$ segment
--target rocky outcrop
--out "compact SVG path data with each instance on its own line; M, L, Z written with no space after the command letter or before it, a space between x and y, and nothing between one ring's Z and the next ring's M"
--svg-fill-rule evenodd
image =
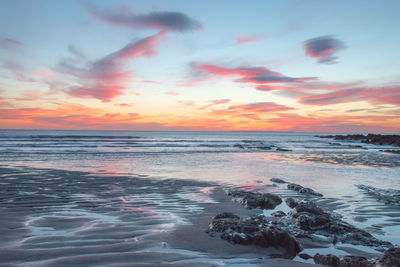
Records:
M356 185L358 188L375 197L376 198L389 204L395 204L400 205L400 190L388 189L381 189L370 186L364 185Z
M287 182L279 178L271 178L270 181L276 183L287 183Z
M209 226L209 233L213 235L219 233L221 238L230 242L243 245L254 245L268 248L269 247L273 247L279 249L283 249L285 252L283 256L289 258L293 258L297 253L301 251L301 248L296 239L283 229L276 226L271 225L269 220L263 216L253 216L246 219L241 219L237 216L231 213L223 213L215 216Z
M316 264L320 264L328 266L341 267L400 267L400 247L389 248L381 257L369 260L364 257L358 256L346 256L340 257L333 255L329 254L325 255L318 254L318 253L314 255L313 259Z
M313 259L316 264L320 264L328 266L339 267L368 267L372 266L370 262L364 257L356 256L349 256L339 257L331 254L323 255L317 253L317 254L314 255Z
M383 267L392 267L397 266L395 267L400 267L400 247L393 247L395 248L391 248L386 251L385 252L383 256L379 259L378 263Z
M285 199L285 203L291 208L292 208L292 209L298 205L298 202L293 198L290 197Z
M277 148L276 151L286 152L293 151L291 149L279 148Z
M355 140L360 141L363 143L373 144L378 145L385 145L400 146L400 135L392 135L370 134L365 135L361 134L353 134L351 135L333 135L319 136L317 137L324 138L333 138L336 140Z
M296 191L302 194L310 195L314 195L317 196L322 197L323 195L319 193L314 191L314 190L310 188L306 188L298 184L292 183L291 183L287 185L287 187L288 189Z
M248 191L240 190L234 190L227 193L236 201L248 208L272 209L273 209L278 205L282 203L282 199L277 195L268 193L264 194L260 193L256 193Z
M273 222L276 226L286 230L294 236L297 237L311 237L312 234L322 235L328 237L332 243L342 242L357 245L363 245L383 249L393 246L388 242L379 240L375 238L368 232L358 228L341 220L340 217L319 207L312 201L305 201L305 200L298 202L291 198L285 199L285 202L294 209L285 216L277 216L276 220Z

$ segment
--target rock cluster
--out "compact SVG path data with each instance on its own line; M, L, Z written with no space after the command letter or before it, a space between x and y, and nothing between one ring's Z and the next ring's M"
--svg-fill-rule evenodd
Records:
M287 187L288 189L296 191L302 194L310 195L314 195L317 196L322 197L323 195L319 193L314 191L313 189L304 187L298 184L292 183L291 183L287 185Z
M278 205L282 203L282 199L277 195L268 193L264 194L241 190L235 190L228 192L228 195L232 196L233 199L248 208L272 209L273 209Z
M293 258L297 253L301 251L301 248L296 239L286 231L278 227L269 224L269 221L263 216L254 216L244 219L242 219L231 213L223 213L215 216L209 226L209 233L213 235L216 233L220 233L221 238L236 244L247 245L254 245L268 248L269 247L284 249L285 253L283 256L289 258Z
M295 236L305 237L313 234L317 234L329 237L332 243L342 242L343 243L349 243L355 245L360 245L383 248L393 246L388 242L379 240L375 238L367 232L343 221L337 216L331 213L325 211L319 207L312 201L305 201L297 202L293 199L287 199L286 201L293 210L286 216L279 219L274 222L277 226L287 230L289 232Z
M316 264L320 264L328 266L339 267L368 267L372 266L370 262L364 257L356 256L348 256L340 257L331 254L323 255L317 253L317 254L314 255L313 259Z
M400 247L394 247L389 249L384 253L384 254L378 261L381 267L391 267L393 266L400 267Z
M330 254L324 255L318 254L318 253L314 255L313 259L316 264L320 264L328 266L341 267L400 267L400 247L394 247L385 251L385 252L381 257L369 260L364 257L358 256L348 256L340 257Z
M392 135L370 134L365 135L361 134L353 134L351 135L333 135L319 136L317 137L324 138L333 138L336 140L357 140L362 142L363 143L373 144L378 145L385 145L400 146L400 135Z

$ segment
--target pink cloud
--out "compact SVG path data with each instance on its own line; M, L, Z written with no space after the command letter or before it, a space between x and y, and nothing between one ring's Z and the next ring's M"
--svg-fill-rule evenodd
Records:
M284 83L302 82L306 81L315 80L315 77L291 77L283 75L277 72L272 71L267 68L263 67L249 67L229 68L208 64L199 64L195 63L191 65L196 68L215 75L224 76L235 76L240 78L235 81L240 82L256 84Z
M69 75L75 78L79 85L68 86L64 86L62 90L72 96L83 98L85 97L96 98L104 102L108 102L113 98L123 94L124 90L127 88L127 84L132 77L132 73L126 70L126 65L131 60L140 57L152 57L158 53L155 49L162 40L166 32L162 31L156 34L131 43L119 50L106 56L99 60L91 62L85 62L88 68L79 68L66 61L61 62L58 68L59 72Z
M225 109L214 110L210 113L217 116L244 117L255 120L261 120L260 115L287 111L294 110L294 108L282 105L277 104L273 102L257 102L253 103L250 103L242 105L237 105L231 106Z
M323 94L316 94L300 98L300 103L310 105L325 105L343 103L361 101L366 101L373 104L387 104L400 105L400 86L394 87L370 88L354 88L339 90Z
M157 84L161 85L162 83L158 81L146 80L144 80L141 82L153 84Z
M180 93L169 91L168 92L164 92L165 95L178 96L179 94Z
M236 44L247 44L257 42L262 40L265 39L259 36L243 34L240 34L236 36Z
M228 99L218 99L216 100L212 100L210 104L197 108L200 109L204 109L217 105L226 104L230 102L232 100Z
M124 107L133 107L133 105L131 104L125 103L122 103L118 104L114 104L115 106Z

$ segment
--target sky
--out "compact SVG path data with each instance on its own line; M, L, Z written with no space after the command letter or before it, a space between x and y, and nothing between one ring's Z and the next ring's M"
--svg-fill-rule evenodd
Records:
M322 0L258 0L240 1L236 0L202 1L171 0L121 1L99 0L66 1L46 0L1 0L0 5L0 129L75 129L229 131L244 130L267 131L400 133L400 16L400 0L367 1Z

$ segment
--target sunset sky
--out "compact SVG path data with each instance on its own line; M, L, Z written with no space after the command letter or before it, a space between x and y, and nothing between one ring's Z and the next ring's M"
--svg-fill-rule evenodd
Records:
M0 6L0 129L98 129L121 130L239 130L330 132L377 132L400 133L400 1L343 1L339 0L269 1L203 1L151 1L109 1L1 0Z

